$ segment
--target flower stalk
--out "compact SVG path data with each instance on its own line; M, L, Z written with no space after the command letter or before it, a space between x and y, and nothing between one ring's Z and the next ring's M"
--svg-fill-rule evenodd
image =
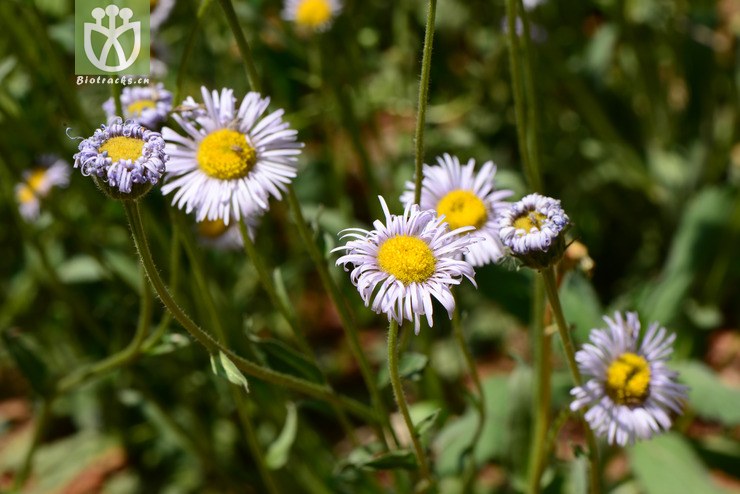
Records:
M419 204L421 196L423 173L424 147L424 130L425 126L431 65L431 60L437 0L429 0L427 14L422 60L422 64L419 87L419 95L416 126L415 133L415 182L414 203Z

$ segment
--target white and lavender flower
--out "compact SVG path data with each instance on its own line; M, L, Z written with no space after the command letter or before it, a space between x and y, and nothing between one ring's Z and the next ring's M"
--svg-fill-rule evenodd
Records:
M318 31L325 31L330 27L334 18L338 15L342 8L342 3L338 0L286 0L284 4L282 15L283 19L294 22L300 27Z
M595 433L606 438L610 444L629 445L640 439L647 439L671 427L671 413L681 413L682 404L686 399L687 387L677 383L678 374L668 369L666 362L673 351L672 345L676 334L670 334L657 323L652 323L644 336L640 338L641 325L636 313L628 312L625 319L618 311L613 318L603 317L609 328L592 330L589 341L575 356L581 373L589 381L571 390L574 400L570 406L572 410L586 409L585 418Z
M163 133L171 159L165 184L162 189L163 195L173 193L172 204L189 213L195 211L197 221L221 219L227 226L231 220L247 216L257 216L268 210L270 196L279 199L297 173L297 158L304 144L297 142L297 132L282 120L283 109L264 115L271 100L251 91L238 106L231 89L209 92L204 86L201 90L205 111L190 97L182 104L186 109L185 114L173 113L173 118L185 132L184 136L165 126Z
M134 122L123 122L118 119L110 125L103 125L89 138L83 140L79 146L79 152L74 155L74 167L79 169L84 176L91 176L109 193L118 198L136 198L143 194L153 185L159 182L166 169L168 156L165 152L165 143L160 133L152 131Z
M475 159L470 159L465 165L461 165L458 158L445 153L442 157L436 157L438 165L432 166L424 164L420 205L421 209L434 209L447 222L451 229L463 227L474 227L475 236L480 237L480 241L470 245L465 258L475 267L498 261L503 255L503 248L499 235L499 217L510 205L503 200L514 193L509 190L497 190L495 186L496 167L492 161L485 162L476 174L475 169ZM415 183L407 180L406 189L400 200L406 205L413 203Z
M163 83L159 83L155 86L140 86L124 87L121 96L121 102L124 119L132 120L152 130L156 129L165 122L172 108L172 93L164 89ZM113 98L109 98L102 106L109 120L117 118L115 104Z
M70 166L66 161L54 155L42 155L39 160L39 165L23 172L22 181L15 185L14 191L21 216L27 221L32 221L38 218L40 213L41 199L45 198L54 187L65 187L69 184Z
M379 197L386 221L375 220L373 229L350 228L340 233L342 239L351 239L343 246L333 250L345 252L337 261L337 265L342 265L348 271L352 267L350 276L365 304L377 313L385 313L389 321L394 320L401 324L404 320L413 321L416 334L420 331L421 317L425 315L429 326L433 325L432 315L433 311L432 296L445 307L451 319L455 303L450 287L460 284L465 276L475 285L473 265L461 258L471 243L476 242L477 238L462 234L473 229L466 227L450 231L447 224L432 210L420 210L417 204L407 206L402 215L391 215L384 199Z
M513 256L521 260L525 265L537 269L541 269L552 265L561 258L565 248L565 233L571 224L568 216L563 210L558 200L534 193L524 197L502 213L500 217L499 232L502 243L510 252Z

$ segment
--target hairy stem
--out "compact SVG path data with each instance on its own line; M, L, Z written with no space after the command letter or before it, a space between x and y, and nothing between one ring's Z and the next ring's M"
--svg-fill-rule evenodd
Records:
M431 60L436 11L436 0L429 0L428 6L422 60L422 64L419 87L419 95L416 126L415 133L415 178L414 203L419 204L421 196L423 173L424 147L424 132L426 116L431 65Z

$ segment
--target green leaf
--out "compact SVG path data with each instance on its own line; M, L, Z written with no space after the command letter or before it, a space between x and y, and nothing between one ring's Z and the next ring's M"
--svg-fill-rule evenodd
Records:
M290 300L284 281L282 274L282 270L277 266L273 271L273 280L275 287L275 291L280 303L291 311L291 317L295 317L294 316L292 309L294 307Z
M727 426L733 426L740 425L740 389L730 387L723 384L707 366L698 362L686 362L673 366L680 374L680 380L689 386L689 400L691 405L701 417L716 420Z
M249 392L248 382L246 378L231 360L221 351L219 351L218 355L211 355L211 364L214 374L225 378L236 385L244 388L246 392Z
M414 424L417 434L421 436L431 429L435 425L439 418L441 410L441 408L437 408L429 414Z
M283 342L279 340L271 338L262 338L252 333L247 336L254 343L265 353L272 367L298 376L319 384L323 384L324 380L322 372L314 363L301 353L290 347Z
M430 359L425 355L413 352L406 352L400 356L398 367L399 374L402 379L407 379L413 381L417 381L422 378L422 374ZM389 373L387 367L382 367L378 373L378 384L380 388L387 386L390 382Z
M718 494L727 492L712 484L708 471L686 440L676 433L668 433L640 443L627 450L633 471L646 494L664 494L687 493Z
M107 275L106 271L95 258L85 255L79 255L68 260L59 266L58 271L59 278L65 283L81 283L98 281Z
M290 402L287 405L287 413L284 426L280 434L276 439L269 447L265 456L265 462L268 468L275 470L282 468L288 461L291 448L295 440L297 431L297 415L296 406Z
M387 470L398 469L415 470L417 467L417 463L415 455L411 450L393 450L374 457L362 465L362 467L372 470Z
M42 351L35 343L30 336L22 334L19 330L7 330L0 332L0 336L5 347L18 368L23 374L29 382L34 391L43 396L50 392L53 386L50 377L48 368L39 355L42 355Z
M590 281L582 273L572 272L564 277L562 285L559 291L562 306L568 322L574 326L574 338L578 341L586 341L591 329L603 326L601 318L604 312L595 290Z

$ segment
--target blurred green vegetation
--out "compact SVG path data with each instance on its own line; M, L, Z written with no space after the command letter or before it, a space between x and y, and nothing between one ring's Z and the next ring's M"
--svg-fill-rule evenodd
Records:
M675 366L692 389L687 409L670 434L627 450L605 449L605 490L616 493L740 492L740 304L740 143L738 125L740 2L729 0L600 0L577 2L545 2L531 11L545 193L561 200L594 264L592 276L580 269L567 274L562 287L564 311L581 343L604 313L637 308L644 323L657 320L678 334ZM145 290L121 205L107 199L75 170L69 188L55 190L42 204L42 217L28 224L19 215L12 187L42 154L55 153L70 160L78 142L67 136L87 136L106 119L100 105L109 97L109 85L75 85L72 0L2 0L0 12L0 244L0 490L21 463L42 398L58 378L125 348L134 334ZM397 212L403 184L413 174L413 138L425 1L344 0L344 10L327 33L305 35L281 19L278 0L233 1L250 44L264 90L306 143L295 188L327 254L342 228L371 224L380 192ZM226 380L212 374L208 358L167 316L157 300L150 326L166 328L166 335L132 363L57 399L36 460L33 481L24 492L53 492L86 481L104 492L263 492L263 486L242 435ZM497 184L521 195L527 192L519 161L501 2L439 0L427 123L425 162L444 152L498 163ZM473 456L480 470L476 492L518 492L525 484L532 380L527 328L531 306L531 273L490 265L477 271L478 291L468 286L460 291L466 331L485 381L489 419ZM373 462L376 444L354 452L327 405L250 378L248 402L260 443L270 452L281 492L383 492L393 481L387 467L404 467L406 456ZM442 493L460 492L464 449L475 429L475 414L467 399L465 367L440 309L434 327L409 340L408 387L417 421L428 418L423 436L432 453ZM367 402L367 394L334 312L283 204L274 200L257 233L258 248L281 275L302 327L331 383L341 392ZM321 383L314 366L293 355L289 329L260 287L254 269L242 252L216 252L197 245L194 256L206 266L207 282L234 351L276 369ZM199 87L231 87L239 97L249 90L237 48L217 1L197 26L195 0L179 0L162 29L153 36L153 54L169 67L162 81L175 91L187 37L195 29L193 50L183 70L182 97L199 94ZM184 245L197 239L173 239L173 217L182 218L156 190L144 200L145 223L160 270L181 303L197 321L208 321L208 308L197 289ZM556 459L546 473L547 492L585 492L582 458L571 459L579 428L568 422L553 447ZM358 318L366 354L375 368L385 369L385 322L363 307L347 276L333 270ZM557 343L554 406L567 407L569 381ZM392 404L391 390L378 370L385 399ZM370 437L368 426L357 422L359 436Z

